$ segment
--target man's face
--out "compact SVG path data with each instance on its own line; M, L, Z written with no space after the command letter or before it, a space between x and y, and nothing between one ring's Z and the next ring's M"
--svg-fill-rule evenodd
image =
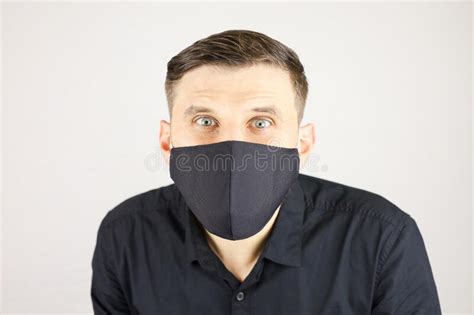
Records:
M162 152L169 159L170 141L173 147L207 144L229 140L237 140L300 149L300 159L302 154L309 154L310 148L314 140L314 128L311 123L300 129L298 125L298 114L295 104L295 92L290 79L289 73L275 66L261 64L243 68L220 69L212 66L201 66L187 72L175 86L175 96L170 123L161 120L160 141Z

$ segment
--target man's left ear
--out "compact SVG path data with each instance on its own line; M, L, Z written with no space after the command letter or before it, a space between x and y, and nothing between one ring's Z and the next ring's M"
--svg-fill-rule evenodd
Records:
M315 127L314 123L308 123L299 128L299 132L298 147L297 145L299 156L300 156L301 166L305 164L307 159L311 153L316 140Z

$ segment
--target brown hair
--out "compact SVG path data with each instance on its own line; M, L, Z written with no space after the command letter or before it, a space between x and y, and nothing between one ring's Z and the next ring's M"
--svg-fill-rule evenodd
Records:
M292 49L262 33L249 30L229 30L214 34L199 40L183 50L171 59L167 64L167 72L165 84L165 89L170 115L171 115L174 96L173 92L175 84L185 73L193 68L203 65L212 65L226 67L238 67L254 65L260 63L264 63L277 66L289 72L295 91L295 104L298 114L298 124L300 124L302 119L308 91L308 83L304 72L304 68L297 55Z

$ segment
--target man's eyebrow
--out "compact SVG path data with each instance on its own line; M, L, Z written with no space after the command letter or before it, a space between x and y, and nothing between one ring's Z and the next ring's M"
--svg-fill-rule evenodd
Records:
M201 106L195 105L194 104L190 106L184 111L184 115L185 117L193 115L197 113L215 113L215 111L210 108L203 106Z
M192 104L194 105L192 105L185 109L184 114L185 117L193 115L199 113L211 113L216 114L216 112L212 109L208 107ZM272 105L267 105L269 106L260 106L254 107L248 110L250 111L262 113L267 113L272 114L278 117L281 117L281 112L276 106Z
M276 116L281 117L281 112L276 106L272 105L267 105L269 106L263 106L251 108L250 111L252 111L266 113L272 114Z

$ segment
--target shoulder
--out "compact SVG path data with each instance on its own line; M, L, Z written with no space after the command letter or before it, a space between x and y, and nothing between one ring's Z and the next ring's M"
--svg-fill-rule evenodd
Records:
M146 214L151 211L160 212L164 212L164 210L178 204L180 195L174 183L168 185L152 189L129 197L112 207L104 216L100 224L100 228L108 227L120 221L131 221L140 216Z
M357 187L346 185L341 183L304 174L300 174L299 179L302 186L311 209L317 212L325 212L329 214L348 213L354 216L372 217L377 221L381 221L393 225L397 228L401 228L406 224L413 220L411 216L385 197L377 193Z

